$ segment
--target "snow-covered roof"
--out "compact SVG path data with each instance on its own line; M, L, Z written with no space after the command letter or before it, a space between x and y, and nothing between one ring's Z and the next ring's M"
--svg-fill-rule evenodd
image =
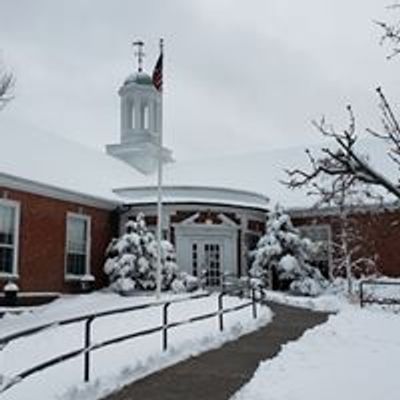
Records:
M146 176L124 163L98 150L90 148L56 135L19 126L5 129L0 120L0 186L11 179L20 179L114 204L155 202L156 198L155 188L156 179L154 175ZM288 208L305 208L313 205L316 199L307 197L303 190L288 190L281 182L287 178L285 169L294 167L307 168L309 164L302 147L268 150L249 154L218 157L192 161L179 161L165 165L164 170L165 200L169 202L210 202L264 208L268 207L268 197L274 203L278 202ZM362 148L370 155L374 164L381 172L393 174L393 167L383 155L386 148L375 141L371 143L363 144Z
M312 207L317 201L317 197L307 195L306 190L290 190L281 182L289 180L285 170L298 168L309 170L310 166L303 146L278 149L270 149L252 153L200 159L195 161L178 161L165 166L163 181L166 187L172 188L165 193L171 198L181 202L192 199L194 189L190 193L189 188L214 188L227 189L221 196L225 196L226 200L241 202L228 191L245 191L251 193L254 197L242 201L246 204L266 208L265 196L269 198L271 204L280 203L283 207L291 209L302 209ZM361 140L358 148L360 153L369 155L369 160L375 169L394 180L399 176L399 172L386 154L388 146L380 140ZM129 196L132 203L149 201L151 196L155 200L154 190L151 194L148 188L152 184L149 180L145 185L133 188ZM320 154L321 146L315 145L309 148L315 154ZM180 191L181 187L187 187L186 192ZM387 196L387 201L394 200ZM211 192L208 198L213 199ZM126 195L126 190L120 193ZM196 196L200 196L198 190Z
M269 207L269 199L264 195L258 193L245 190L241 190L231 189L227 187L219 187L192 185L187 184L183 185L177 185L163 184L162 193L162 198L164 203L184 204L214 204L253 208L267 210ZM155 186L145 186L147 187L135 186L137 187L122 188L115 191L125 199L125 203L134 204L145 204L154 203L157 198L157 191Z
M166 166L164 172L164 181L166 185L180 185L184 184L195 186L227 188L237 190L244 190L266 196L273 202L278 201L289 205L298 204L304 202L304 193L290 191L279 182L286 178L284 170L287 166L287 160L297 159L300 163L304 156L302 149L286 149L284 150L266 150L261 152L238 155L234 155L191 161L178 162Z
M95 199L117 204L120 202L120 198L112 191L113 187L127 185L141 179L141 174L124 163L109 156L95 149L90 148L56 135L41 131L31 129L23 125L13 124L12 128L5 128L0 117L0 186L6 182L16 178L26 181L43 185L50 188L59 189Z
M156 175L145 176L127 164L110 156L103 152L93 149L59 136L18 124L3 126L0 118L0 186L8 186L12 183L14 187L17 182L22 181L47 187L102 201L108 202L113 205L129 202L154 202L156 198L154 189L146 198L137 196L126 198L118 194L114 189L123 188L155 187L156 181ZM266 194L251 193L247 188L247 181L244 175L237 176L236 183L231 178L230 170L225 176L221 171L216 171L196 163L173 163L165 167L165 185L185 187L201 186L208 189L196 198L187 198L185 192L182 196L182 191L169 191L166 201L175 202L189 201L210 202L266 208L268 201ZM189 190L192 197L194 191Z

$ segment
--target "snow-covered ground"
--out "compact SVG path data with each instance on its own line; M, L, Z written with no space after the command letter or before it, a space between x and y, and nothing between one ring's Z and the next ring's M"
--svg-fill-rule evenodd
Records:
M236 400L359 400L398 400L400 391L400 382L398 378L400 358L400 317L392 312L373 309L360 310L354 306L330 317L327 323L306 332L298 341L287 344L276 358L262 363L249 383L244 386L232 399Z
M219 333L217 317L171 329L168 334L169 346L166 352L161 351L161 332L131 340L92 352L91 381L87 384L82 383L83 361L81 356L57 365L23 380L0 396L2 400L20 400L28 398L57 399L97 399L129 382L184 359L204 351L221 346L224 342L229 341L268 323L273 315L268 308L259 306L259 318L255 321L252 316L251 307L224 315L225 329L223 333ZM53 303L19 315L7 315L0 320L0 336L47 323L83 314L145 303L154 302L154 296L123 297L110 293L95 293L90 295L65 297ZM83 323L60 327L56 324L43 332L10 343L0 353L0 375L10 377L32 365L43 361L53 356L55 352L65 352L83 346ZM105 339L153 327L161 324L161 306L98 319L93 322L93 343L99 342ZM169 322L178 321L217 310L217 295L169 305ZM234 297L224 297L224 308L238 305L244 301ZM186 295L164 295L162 300L179 298Z
M361 280L354 280L353 285L353 295L349 297L347 293L347 282L343 279L336 279L325 291L324 293L317 297L291 295L281 292L268 290L264 290L265 298L271 301L317 311L338 312L351 306L360 305L359 293ZM374 279L374 283L379 281L380 285L364 285L364 298L383 299L394 299L400 302L400 278L379 277ZM390 305L385 307L390 310L399 310L399 306ZM379 309L385 308L381 306L369 305L369 308L373 307Z
M277 357L261 363L252 379L233 396L232 400L374 400L378 399L398 400L400 391L400 382L398 375L400 360L400 319L398 313L398 306L387 306L369 305L361 309L355 297L349 301L342 290L333 290L317 298L291 296L281 293L266 291L266 297L277 302L324 311L336 311L326 323L308 331L298 340L285 345ZM368 292L376 297L395 297L400 300L400 286L370 286ZM383 278L379 281L397 282L392 279Z
M296 296L277 291L265 290L265 299L274 302L308 309L318 311L337 312L349 306L350 304L349 300L344 293L338 293L334 294L329 292L318 297L302 296ZM354 303L358 303L358 298L354 296Z

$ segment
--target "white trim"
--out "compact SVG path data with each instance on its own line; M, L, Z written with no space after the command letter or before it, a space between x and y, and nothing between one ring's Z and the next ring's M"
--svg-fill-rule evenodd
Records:
M17 201L6 199L0 198L0 204L8 207L12 207L15 210L14 227L13 259L13 270L11 273L5 272L0 272L0 279L6 278L15 279L19 277L18 273L19 251L19 243L20 221L20 203Z
M14 273L0 272L0 281L9 280L18 280L20 277L18 273ZM17 270L18 269L18 265L16 265Z
M232 273L236 274L238 266L237 251L238 226L232 224L232 220L227 223L209 225L204 223L186 223L191 217L179 223L172 224L175 230L175 237L178 261L178 265L186 269L186 272L192 273L192 265L191 261L192 249L192 244L197 242L198 248L198 273L200 273L202 268L201 263L202 254L203 250L201 246L205 244L211 244L218 243L221 247L220 251L221 269L221 273Z
M240 229L240 226L229 218L224 214L223 213L219 213L217 216L221 221L223 225L228 225L237 229Z
M301 208L295 207L287 208L287 211L292 218L326 217L331 216L337 216L340 212L339 207L335 206L322 206L320 207L307 207ZM400 207L399 202L379 202L374 204L352 205L348 205L344 208L349 211L351 215L373 212L376 213L393 212L399 210Z
M65 237L65 243L64 266L64 276L66 281L73 281L80 280L86 275L90 274L91 250L91 216L89 215L72 212L67 212L65 222L66 220L65 227L66 234ZM68 223L69 219L78 219L83 220L87 223L86 238L86 259L85 272L81 275L72 274L68 273L67 269L68 255L68 244L69 240L68 235Z
M10 189L18 190L63 201L68 201L97 208L109 210L115 209L117 206L122 204L122 200L120 201L117 197L115 200L97 197L64 189L19 177L14 176L3 173L0 172L0 187L4 187L5 190ZM110 197L114 195L110 189Z
M233 221L224 214L222 213L218 213L216 217L220 220L221 224L209 224L202 222L196 222L196 221L200 216L200 212L198 212L178 223L176 223L172 224L173 227L180 226L204 226L204 225L213 229L213 227L225 227L227 226L232 227L236 229L240 229L240 226Z
M64 296L67 294L60 292L31 292L25 291L27 292L21 291L18 292L18 297L57 297ZM6 297L4 296L6 295L2 292L0 292L0 298ZM16 310L15 308L16 311L19 310L19 306ZM31 307L35 307L37 306L33 306ZM3 308L5 307L0 307Z
M192 225L196 223L195 221L199 218L200 214L199 212L196 213L186 219L182 221L177 224L173 224L173 226L178 225L184 226L187 225Z
M269 198L259 193L245 190L241 190L223 187L189 186L185 186L163 185L163 203L197 203L218 204L236 206L241 206L261 209L268 211ZM126 203L131 205L140 204L150 204L156 202L156 188L151 186L145 186L141 187L135 187L114 189L114 193L120 196Z

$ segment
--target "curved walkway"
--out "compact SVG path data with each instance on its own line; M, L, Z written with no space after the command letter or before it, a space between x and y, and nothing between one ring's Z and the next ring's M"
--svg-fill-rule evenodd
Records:
M135 399L158 400L227 400L242 386L250 380L261 361L274 357L280 350L282 345L301 336L304 331L326 321L329 314L318 312L272 303L267 303L275 314L271 323L266 326L235 341L226 344L218 349L207 352L160 371L133 383L108 397L104 400L130 400Z

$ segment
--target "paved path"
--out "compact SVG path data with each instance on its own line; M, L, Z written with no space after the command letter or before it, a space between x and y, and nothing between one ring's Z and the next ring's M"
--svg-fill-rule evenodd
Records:
M267 303L275 313L272 323L233 342L228 343L218 349L210 351L167 368L133 383L125 387L118 392L106 398L106 400L130 400L135 399L156 400L227 400L244 384L251 379L260 361L273 357L279 352L282 345L301 336L304 331L326 321L328 314L310 311L303 309L270 303Z

